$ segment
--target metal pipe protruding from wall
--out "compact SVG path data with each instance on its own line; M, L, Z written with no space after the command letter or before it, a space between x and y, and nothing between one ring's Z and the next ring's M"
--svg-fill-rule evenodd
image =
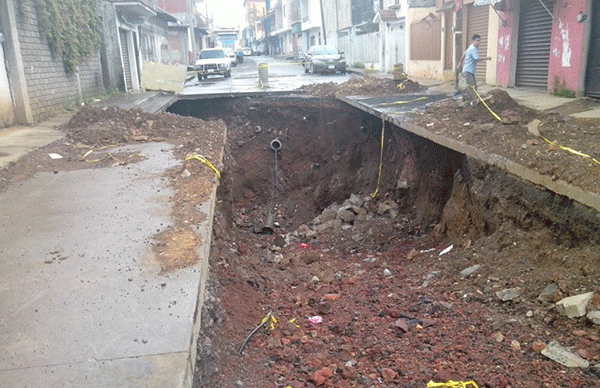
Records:
M273 150L276 152L280 151L282 146L282 144L280 140L276 138L277 139L273 139L270 144L272 150Z

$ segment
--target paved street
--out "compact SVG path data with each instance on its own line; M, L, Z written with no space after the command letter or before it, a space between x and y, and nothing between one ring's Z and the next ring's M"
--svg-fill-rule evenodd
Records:
M204 94L241 93L284 91L293 90L308 84L332 82L337 83L342 83L353 77L349 74L306 74L300 61L279 59L261 56L244 57L244 62L232 68L232 78L226 79L222 76L211 76L207 79L199 81L196 77L185 84L185 88L181 95L186 96ZM260 88L258 80L258 66L258 65L265 62L268 66L268 88Z

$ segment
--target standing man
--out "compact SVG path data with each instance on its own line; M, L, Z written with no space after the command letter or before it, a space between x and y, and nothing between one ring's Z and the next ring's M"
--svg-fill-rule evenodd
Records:
M459 68L462 67L462 72L459 79L458 86L463 92L463 97L473 101L475 94L471 88L477 89L477 86L475 78L475 71L477 63L482 60L491 60L491 57L480 58L478 50L481 40L480 35L474 34L472 38L472 43L463 54L459 63Z

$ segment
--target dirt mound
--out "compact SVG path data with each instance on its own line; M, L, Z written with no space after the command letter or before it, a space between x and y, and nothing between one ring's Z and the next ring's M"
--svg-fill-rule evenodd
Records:
M548 113L531 109L517 103L505 91L494 90L481 96L489 107L479 101L476 105L465 104L462 100L447 99L428 105L422 114L413 116L410 120L421 127L438 134L455 139L489 153L501 156L548 176L555 180L561 180L591 192L600 193L600 165L591 159L600 160L600 151L596 144L600 134L600 121L590 121L578 120L555 113ZM528 131L528 124L539 119L538 129L541 136L536 136ZM586 155L582 156L559 147L566 147Z
M363 96L386 95L390 95L419 92L427 88L418 83L409 79L402 82L389 79L384 79L366 75L362 77L354 77L342 84L336 84L332 82L321 84L304 85L298 89L316 97L325 98L335 97L335 95L359 95Z

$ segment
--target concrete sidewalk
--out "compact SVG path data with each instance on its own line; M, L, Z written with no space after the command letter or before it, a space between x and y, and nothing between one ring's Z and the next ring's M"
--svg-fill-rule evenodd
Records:
M172 145L165 143L142 143L122 147L118 151L143 154L148 157L139 163L100 169L40 173L0 194L0 378L0 387L105 387L109 388L134 387L190 387L192 383L200 316L207 273L216 185L211 196L200 208L207 216L195 229L201 242L198 249L200 260L196 265L164 275L152 252L152 237L171 226L171 188L163 176L164 172L181 163L173 157ZM7 154L2 166L35 148L50 143L63 134L52 127L67 121L70 114L34 126L3 129L0 133L0 155ZM141 94L125 95L102 104L124 106L161 105L155 99L164 97Z
M570 105L579 100L588 100L589 104L580 104L579 111L571 112L574 109L569 109L568 114L573 117L581 118L600 119L600 101L586 98L565 98L556 96L542 91L518 88L504 88L483 84L478 87L479 93L485 93L494 89L500 89L505 91L515 100L521 104L536 110L550 110L560 112L560 108L566 105ZM436 80L416 77L410 77L411 80L415 81L424 86L428 86L430 90L450 95L454 92L453 81ZM366 74L375 77L392 79L393 75L389 73L384 73L377 71L369 71L365 72L365 69L353 68L349 68L348 72L359 75Z

